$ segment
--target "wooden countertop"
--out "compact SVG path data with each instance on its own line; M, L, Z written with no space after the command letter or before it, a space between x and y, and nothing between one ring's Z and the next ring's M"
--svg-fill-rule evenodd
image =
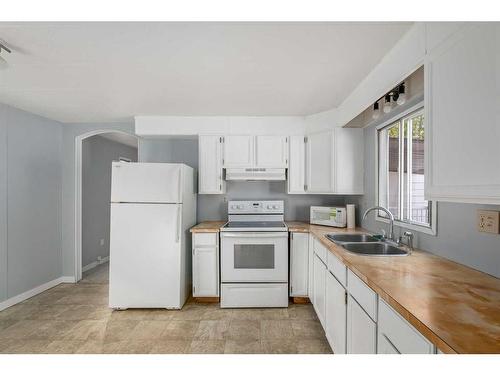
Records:
M219 232L221 227L225 224L225 221L207 221L200 223L190 229L190 232L195 233L215 233Z
M324 234L335 232L344 233L361 233L363 229L351 229L327 227L298 222L287 222L290 232L311 233L350 269L396 310L420 332L444 353L500 353L500 279L460 264L421 250L415 250L411 256L403 257L374 257L352 254L327 239ZM191 231L219 231L222 222L208 222L197 225Z
M325 238L325 234L333 232L363 232L363 230L351 230L310 225L310 232L357 275L427 338L445 353L500 353L500 279L438 256L416 249L410 257L374 257L352 254Z

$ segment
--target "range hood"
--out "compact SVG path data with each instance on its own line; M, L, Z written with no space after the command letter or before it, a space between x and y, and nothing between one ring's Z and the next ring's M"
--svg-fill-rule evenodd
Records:
M227 168L226 170L225 179L229 181L230 180L259 181L281 181L286 180L286 172L285 168Z

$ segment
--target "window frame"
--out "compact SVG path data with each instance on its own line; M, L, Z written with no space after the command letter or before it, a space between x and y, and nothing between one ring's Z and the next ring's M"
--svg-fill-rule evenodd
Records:
M380 177L379 168L379 150L379 131L382 129L399 121L403 121L405 117L414 113L416 114L420 112L425 115L424 101L422 101L390 118L376 126L374 137L375 137L375 205L379 205L379 181ZM423 225L413 222L396 219L394 221L394 225L400 227L435 236L437 235L437 201L431 201L430 210L431 210L430 221L430 226ZM389 223L390 219L380 216L377 212L376 221L387 223ZM426 178L427 168L424 172L424 178ZM424 139L424 144L428 141L426 136ZM402 196L401 190L399 193L399 200ZM424 154L424 159L428 157L428 156ZM409 179L409 183L411 183L411 179ZM425 119L424 121L424 128L425 126Z

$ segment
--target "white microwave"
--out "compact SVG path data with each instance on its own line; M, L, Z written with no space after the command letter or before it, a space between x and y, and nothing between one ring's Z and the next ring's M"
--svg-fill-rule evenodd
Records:
M332 207L310 206L310 223L315 224L336 227L346 227L346 207Z

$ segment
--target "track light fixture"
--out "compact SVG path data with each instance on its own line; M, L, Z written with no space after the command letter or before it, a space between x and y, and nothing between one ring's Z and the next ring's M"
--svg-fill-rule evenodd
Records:
M379 104L378 101L374 103L373 108L373 113L372 115L373 119L378 119L380 116Z

